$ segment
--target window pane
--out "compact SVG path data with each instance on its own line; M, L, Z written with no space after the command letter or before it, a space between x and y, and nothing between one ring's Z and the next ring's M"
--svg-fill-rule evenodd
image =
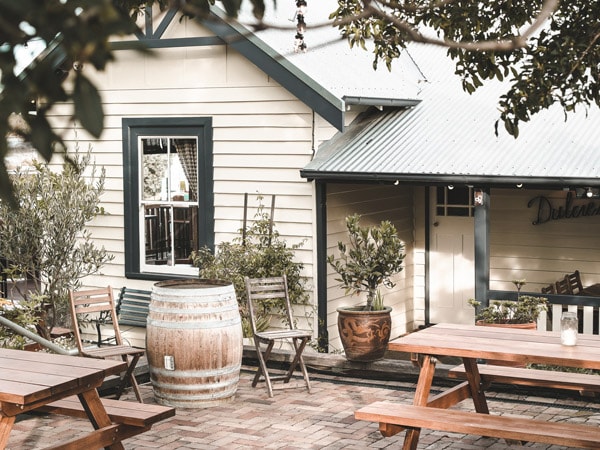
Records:
M472 188L468 187L455 187L451 189L447 187L437 187L436 190L437 201L436 208L436 214L439 216L446 216L469 217L473 216L472 205Z
M145 260L146 264L159 265L165 265L169 262L170 246L170 207L157 205L146 205L144 217L145 251Z
M469 205L469 187L456 187L453 189L447 189L447 203L450 205Z
M167 173L168 167L168 156L167 141L164 139L141 139L142 151L142 181L143 185L142 200L166 200L168 181Z
M142 155L143 192L141 209L144 215L143 236L143 247L145 251L143 261L147 264L157 266L163 265L172 266L180 264L189 265L191 252L198 249L198 231L197 178L197 140L188 138L148 137L141 139Z
M448 207L447 210L447 216L462 217L468 217L469 215L469 208L467 207Z
M179 188L184 194L186 193L190 201L197 201L198 185L198 167L197 169L198 154L197 139L172 139L172 146L178 157L177 164L182 169L182 173L178 174Z

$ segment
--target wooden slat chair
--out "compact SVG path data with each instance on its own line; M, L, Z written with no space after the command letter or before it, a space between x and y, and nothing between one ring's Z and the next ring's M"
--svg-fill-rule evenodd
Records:
M556 281L555 285L556 287L556 294L571 295L571 291L567 277L566 275L563 279Z
M580 275L580 272L577 270L573 273L565 275L565 279L568 284L571 294L575 295L579 295L583 294L583 288Z
M311 338L311 332L295 329L288 289L286 275L281 277L245 279L248 301L248 307L254 342L259 363L252 385L254 388L259 381L265 381L269 397L273 397L272 381L282 380L287 384L297 366L301 369L307 389L310 393L310 385L309 376L302 357L303 352L307 343ZM256 324L256 313L265 309L264 302L272 303L274 299L283 301L286 312L286 328L281 329L268 329L264 331L258 331ZM267 365L271 352L276 341L291 341L295 351L294 357L285 375L277 376L270 376ZM261 351L261 344L266 344L266 348Z
M556 292L556 285L554 284L550 284L547 286L545 286L541 288L541 293L544 294L555 294Z
M79 352L81 356L103 359L110 359L119 357L129 365L122 377L115 395L118 400L129 381L139 402L143 402L137 382L134 375L134 370L139 360L145 353L144 349L135 348L124 343L121 337L114 301L112 288L110 286L106 288L78 291L70 291L69 296L75 338ZM110 323L113 327L115 345L108 345L100 347L85 347L80 330L80 322L85 316L102 314L102 313L110 315Z

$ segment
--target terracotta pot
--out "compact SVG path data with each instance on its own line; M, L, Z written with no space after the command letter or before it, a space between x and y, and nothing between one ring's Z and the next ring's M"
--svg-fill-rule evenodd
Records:
M500 327L506 328L527 329L537 329L537 322L522 323L514 324L506 323L508 324L493 323L489 323L479 320L475 322L477 326L481 326Z
M341 307L337 309L338 313L338 329L346 357L349 361L366 362L374 361L383 358L388 346L391 330L391 318L390 314L393 308L387 307L379 311L363 311L361 307Z
M481 320L476 321L476 325L479 326L500 327L503 328L526 329L537 330L537 323L535 322L511 324L487 323ZM508 361L487 359L486 363L500 366L519 367L525 367L527 365Z

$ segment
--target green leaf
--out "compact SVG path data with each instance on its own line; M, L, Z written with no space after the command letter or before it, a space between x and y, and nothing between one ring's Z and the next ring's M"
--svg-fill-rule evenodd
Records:
M48 161L49 161L52 156L54 149L54 144L61 141L60 140L53 131L44 113L40 111L37 115L28 117L31 130L30 139L32 144L43 157Z
M86 130L96 138L100 137L103 128L104 116L102 105L101 98L95 86L82 74L78 74L76 78L73 94L73 98L75 106L75 116Z
M3 158L0 162L0 199L7 202L10 208L16 208L18 204L15 196L12 184L10 181L6 167Z
M237 17L239 9L240 9L241 3L242 0L222 0L222 2L225 8L226 12L228 16L233 18ZM256 3L255 6L255 10L253 11L256 11Z

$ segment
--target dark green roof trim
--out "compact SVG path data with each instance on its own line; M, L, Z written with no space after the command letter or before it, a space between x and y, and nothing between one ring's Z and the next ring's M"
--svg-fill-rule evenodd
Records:
M210 20L205 20L202 24L262 70L340 131L344 130L344 115L345 105L343 100L335 96L292 64L245 27L234 21L228 21L222 11L216 7L210 7L213 15Z
M367 97L348 96L344 96L343 98L346 105L354 105L375 106L379 108L388 107L398 108L411 107L415 106L422 100L416 99L393 99L389 98Z
M156 31L152 32L152 8L147 6L146 11L146 17L149 17L150 25L149 29L147 25L146 37L157 39L160 39L172 21L175 17L177 10L175 9L169 9L157 28ZM147 21L148 24L148 18Z
M139 40L130 41L110 42L113 50L131 50L149 48L165 48L222 45L227 44L239 52L282 86L316 112L338 130L343 132L344 126L344 120L345 102L328 91L260 39L251 31L237 22L227 19L224 13L217 7L211 7L212 17L202 23L217 36L165 39L161 38L169 24L175 18L175 11L171 9L158 26L156 31L152 33L152 17L146 14L146 33L135 33ZM376 103L381 106L381 98Z
M544 189L559 189L563 187L589 186L593 187L600 186L599 178L545 177L503 176L483 175L437 174L422 174L351 172L322 172L317 169L313 170L301 169L300 174L304 179L328 182L343 182L401 183L423 185L465 185L499 187L509 187L514 188L517 184L521 184L525 187L532 187Z
M197 37L183 38L161 39L146 39L130 41L119 41L110 43L112 50L130 50L168 48L193 47L224 45L225 43L221 38L211 36L209 37Z

